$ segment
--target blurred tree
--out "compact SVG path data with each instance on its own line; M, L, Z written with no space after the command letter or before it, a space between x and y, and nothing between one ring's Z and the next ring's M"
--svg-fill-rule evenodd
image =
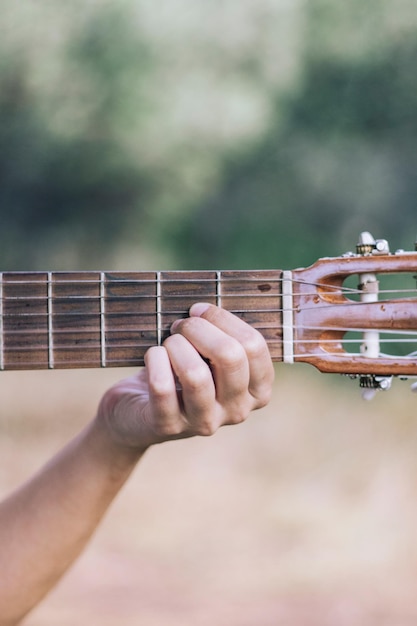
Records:
M158 245L171 252L172 265L229 267L305 265L323 254L337 254L352 246L363 227L394 238L393 246L410 244L403 240L408 229L414 229L416 80L414 73L417 23L408 0L347 0L341 4L330 0L249 0L241 4L233 0L212 3L178 0L160 6L147 0L56 4L43 0L33 3L13 3L1 0L2 26L0 45L0 258L3 268L96 266L113 261L109 252L123 246L142 251Z
M268 134L253 152L242 160L237 156L225 163L224 183L211 197L191 214L176 232L184 264L207 268L219 263L221 267L292 267L311 263L319 256L339 254L353 248L360 230L375 230L375 236L393 238L392 245L411 248L416 227L415 200L417 193L417 80L415 71L417 52L415 37L410 37L366 60L313 59L306 64L303 81L298 93L287 101L286 121Z
M99 262L104 252L118 241L129 215L145 206L151 186L140 167L123 148L118 135L130 123L129 116L140 117L140 106L146 107L146 98L139 94L145 83L150 60L146 50L129 24L126 14L110 9L84 23L67 43L65 73L61 78L62 84L49 102L39 101L31 81L30 49L15 63L10 56L0 75L0 252L3 268L35 268L46 259L61 256L65 264L65 251L70 254L72 264ZM51 110L53 102L58 107L66 95L76 101L74 109L79 111L68 118L65 130L58 118L62 112ZM77 71L72 75L70 69L74 65ZM74 128L78 121L80 128Z

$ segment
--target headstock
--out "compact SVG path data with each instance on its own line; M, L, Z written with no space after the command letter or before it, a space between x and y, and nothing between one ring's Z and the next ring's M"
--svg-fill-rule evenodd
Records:
M339 372L359 379L361 387L372 389L388 389L393 375L405 378L417 375L417 252L398 251L392 254L385 239L375 241L369 233L362 233L355 253L348 253L342 257L321 259L309 268L297 270L292 273L295 361L310 363L323 372Z

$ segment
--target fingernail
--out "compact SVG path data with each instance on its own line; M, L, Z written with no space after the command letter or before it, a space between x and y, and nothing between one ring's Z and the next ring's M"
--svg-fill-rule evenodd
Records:
M172 324L170 328L170 332L173 333L178 326L181 320L182 319L176 319Z
M190 316L194 316L199 317L203 315L209 308L211 306L209 303L205 303L201 302L203 303L196 303L192 305L189 312Z

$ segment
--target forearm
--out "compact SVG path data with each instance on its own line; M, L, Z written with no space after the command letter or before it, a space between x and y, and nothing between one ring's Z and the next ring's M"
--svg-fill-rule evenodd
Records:
M142 453L137 450L116 446L108 436L102 423L95 420L26 484L0 504L0 626L16 624L51 588L81 552L113 499L128 477Z

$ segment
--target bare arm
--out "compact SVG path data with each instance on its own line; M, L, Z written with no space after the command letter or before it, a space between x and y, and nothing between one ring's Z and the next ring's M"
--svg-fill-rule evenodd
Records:
M34 477L0 504L0 626L15 625L39 602L82 551L114 497L127 479L136 464L149 446L168 440L199 435L212 435L221 425L238 423L245 419L250 411L266 404L269 398L273 377L273 370L266 345L260 334L229 313L213 306L195 305L187 319L174 324L171 335L161 347L151 348L146 355L146 367L135 376L124 380L112 387L102 398L96 418Z

